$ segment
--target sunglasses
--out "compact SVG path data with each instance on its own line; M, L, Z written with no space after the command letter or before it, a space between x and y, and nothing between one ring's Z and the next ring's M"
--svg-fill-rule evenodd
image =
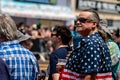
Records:
M51 34L51 37L58 35L56 34Z
M83 18L79 18L76 20L82 23L88 22L93 20Z

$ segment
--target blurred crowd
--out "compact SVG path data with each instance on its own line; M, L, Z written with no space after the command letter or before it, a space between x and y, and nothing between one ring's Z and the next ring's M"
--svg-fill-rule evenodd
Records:
M5 76L8 76L6 80L10 79L13 80L18 79L23 80L23 78L26 78L26 80L40 80L42 79L37 79L39 74L41 75L42 71L38 65L42 62L49 61L48 71L45 73L49 75L49 80L77 80L81 79L90 80L97 80L95 79L102 80L108 80L115 79L113 80L120 79L120 59L120 28L114 30L110 29L109 28L105 19L100 19L99 16L96 11L89 9L91 10L84 10L82 11L77 19L76 23L70 22L65 25L61 26L56 26L52 28L46 27L42 27L41 25L43 24L38 23L31 25L27 25L23 22L20 22L20 23L16 25L15 23L9 15L1 14L0 17L1 22L0 23L0 35L0 46L0 59L2 68L6 70L5 74L8 74ZM64 64L60 64L61 60L62 60L66 63ZM3 61L1 59L2 57ZM3 62L5 61L6 63ZM66 75L68 76L63 76ZM101 76L103 77L98 77Z
M52 42L50 38L51 38L51 28L44 27L46 28L41 27L41 24L40 23L31 25L27 25L22 22L17 25L18 30L24 34L25 35L27 35L25 36L30 38L28 39L27 39L24 41L25 45L24 46L31 51L32 51L37 58L39 60L46 61L44 60L49 60L49 54L54 50Z
M51 34L52 28L46 27L42 27L40 23L35 24L31 25L27 25L23 23L25 22L21 22L18 24L17 25L18 30L28 37L30 38L28 39L27 39L23 42L25 42L25 47L34 53L34 54L38 60L44 61L49 60L49 56L50 54L54 49L54 47L50 38L51 38ZM112 37L119 46L120 48L120 29L118 28L119 29L109 30L109 31L112 35ZM74 37L76 37L79 35L75 33L74 35L73 31L74 32L75 27L73 23L74 22L68 22L67 25L66 25L71 32L73 36ZM75 41L73 45L71 45L71 47L75 47L78 41ZM82 39L78 37L79 38L75 40L79 40ZM106 23L102 23L105 24L104 27L106 24ZM103 21L105 22L105 20Z

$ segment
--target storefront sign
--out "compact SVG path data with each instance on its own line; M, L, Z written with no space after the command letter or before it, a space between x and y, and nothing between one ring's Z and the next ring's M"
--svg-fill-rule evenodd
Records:
M57 0L12 0L15 1L20 1L29 2L36 3L49 4L56 4Z
M26 3L22 2L15 2L11 1L7 2L9 1L5 2L7 1L2 1L1 4L1 12L4 13L10 14L12 16L25 17L32 18L36 18L40 19L39 18L45 19L49 19L64 20L75 19L75 16L70 8L66 7L57 6L53 5L48 5L40 4L30 3L24 2Z
M76 5L77 3L76 8L80 10L84 9L88 9L91 8L101 12L114 13L120 13L120 4L112 3L104 2L92 0L77 0L77 1Z

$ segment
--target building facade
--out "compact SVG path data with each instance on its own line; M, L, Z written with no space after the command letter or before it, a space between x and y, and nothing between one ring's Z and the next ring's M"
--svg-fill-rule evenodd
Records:
M119 16L120 12L120 2L116 0L73 0L74 6L74 11L77 16L82 9L87 9L91 8L96 10L96 12L97 10L99 14L101 19L106 19L108 23L109 28L112 29L120 28L119 24L120 26L120 14Z
M1 10L0 8L1 13L5 13L11 15L16 22L17 23L24 22L26 24L31 25L36 23L39 22L41 23L43 27L52 27L56 25L63 25L65 24L67 20L74 20L75 18L75 16L71 8L67 6L71 5L69 4L70 0L2 0L0 1L1 5Z

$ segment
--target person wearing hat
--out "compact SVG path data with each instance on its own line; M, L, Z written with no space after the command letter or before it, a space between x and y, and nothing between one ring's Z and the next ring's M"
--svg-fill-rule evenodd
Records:
M32 41L31 40L30 36L24 35L23 33L18 30L17 29L17 34L19 43L26 48L30 50L33 45Z
M103 39L106 43L110 51L110 54L112 62L112 70L113 80L119 80L120 78L120 59L119 61L120 57L119 54L120 56L120 50L117 44L112 37L111 31L108 29L107 25L106 20L102 19L100 22L99 30L99 34L100 32Z
M18 41L21 42L29 39L30 37L23 34L23 33L18 30L17 31Z

